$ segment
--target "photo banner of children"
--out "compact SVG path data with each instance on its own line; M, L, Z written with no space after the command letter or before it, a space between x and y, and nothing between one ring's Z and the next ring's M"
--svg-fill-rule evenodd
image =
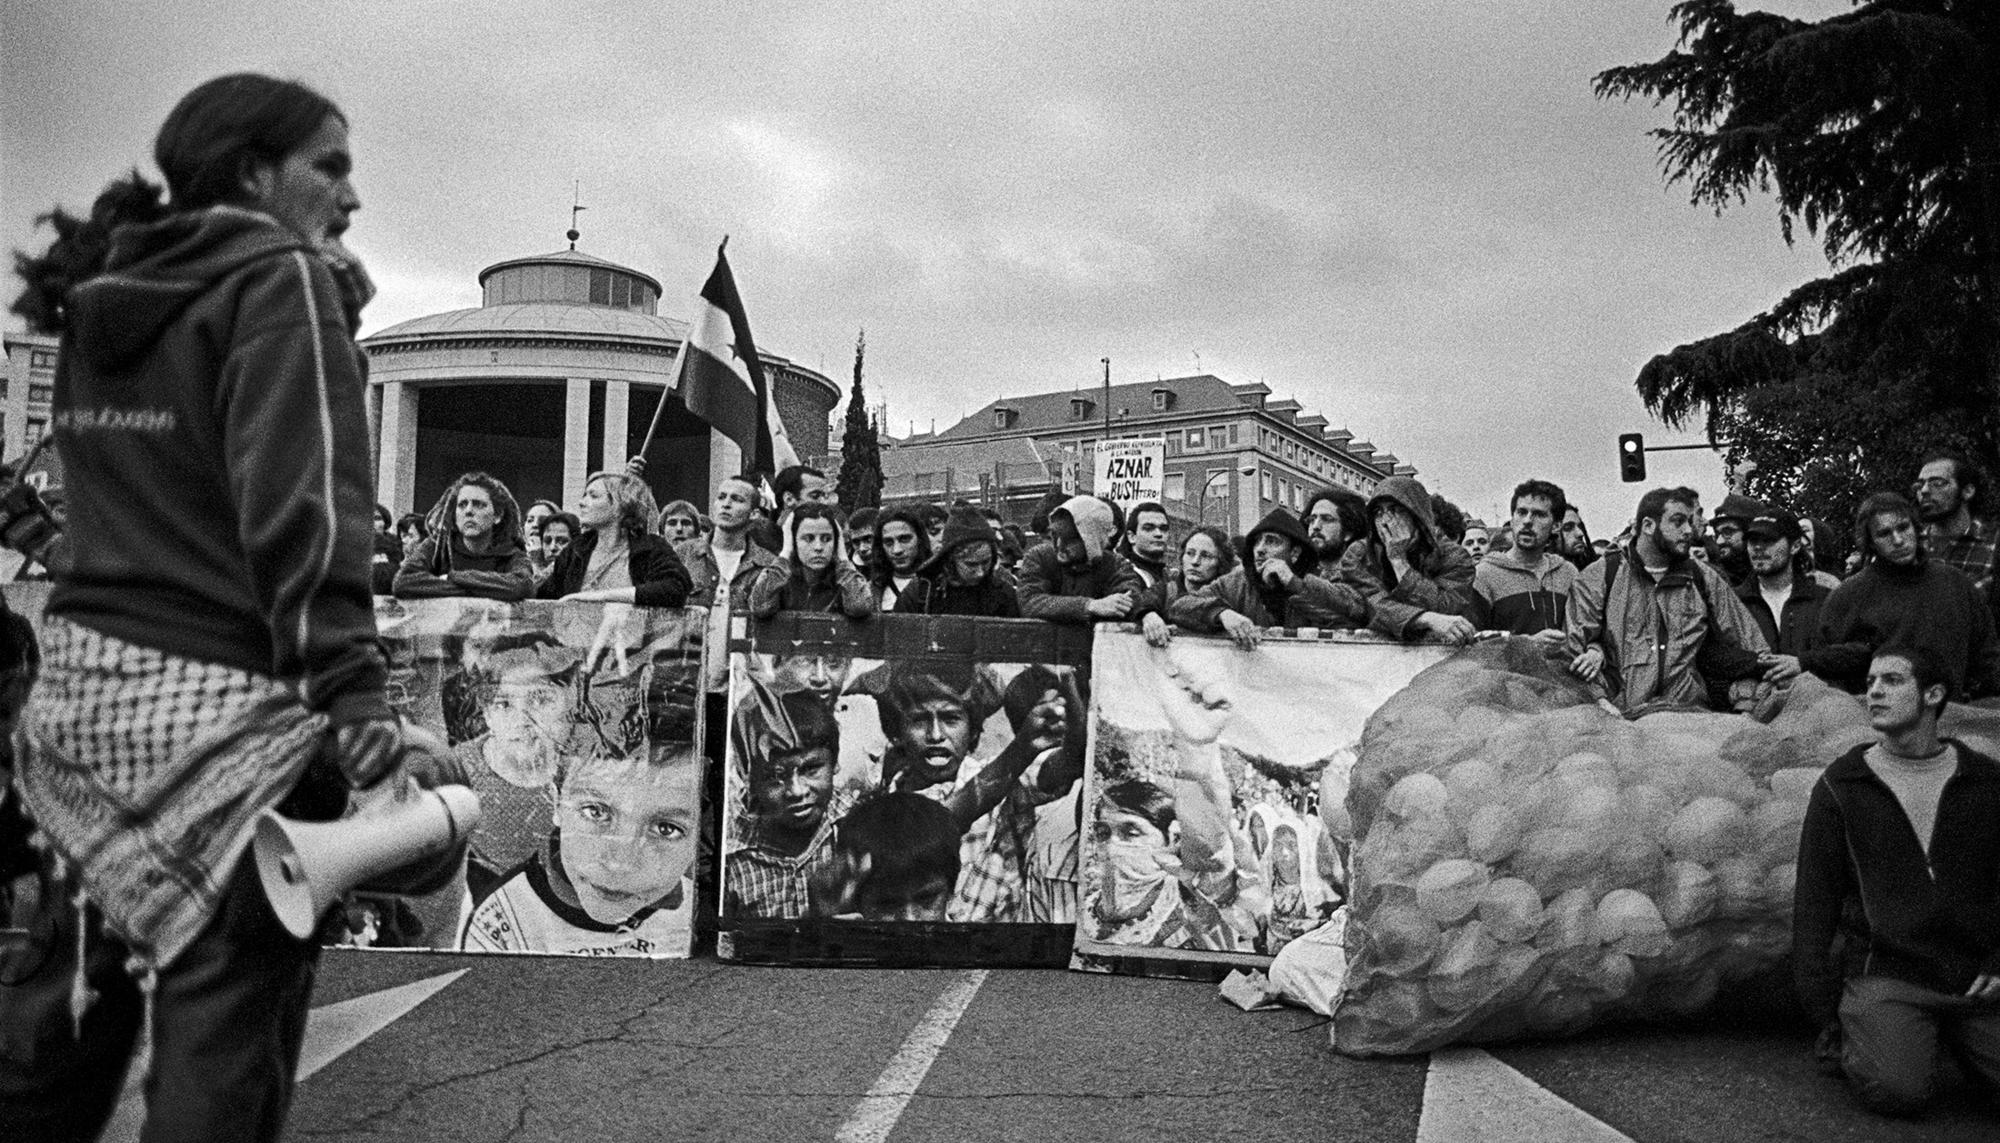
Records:
M723 876L719 952L724 959L763 964L1066 965L1077 915L1077 828L1086 746L1088 632L1029 620L882 615L856 624L837 616L785 612L734 643L723 817Z
M1322 817L1321 806L1341 807L1367 718L1422 670L1453 654L1448 646L1401 644L1364 633L1331 633L1316 637L1268 637L1248 653L1223 640L1178 635L1166 648L1153 648L1137 633L1103 629L1097 633L1092 673L1094 701L1081 826L1080 887L1072 968L1215 977L1229 966L1267 967L1283 945L1321 925L1345 899L1348 854Z
M352 894L340 943L368 947L430 948L474 952L680 957L690 955L694 901L692 875L700 822L699 658L706 611L533 601L511 604L475 599L400 600L377 597L377 625L390 661L389 699L399 715L441 736L468 771L483 808L462 875L427 897Z

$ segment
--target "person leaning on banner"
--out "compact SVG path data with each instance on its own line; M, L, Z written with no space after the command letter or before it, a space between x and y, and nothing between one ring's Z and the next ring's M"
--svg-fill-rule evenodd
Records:
M1358 628L1368 624L1371 610L1362 595L1348 584L1329 581L1314 573L1318 560L1304 527L1286 508L1276 507L1245 536L1241 550L1242 564L1193 593L1183 595L1168 606L1169 617L1176 626L1199 633L1225 633L1246 651L1258 645L1263 629L1277 627Z
M1019 618L1022 614L1016 589L1001 580L997 570L999 546L998 538L986 516L970 506L952 509L945 526L941 549L900 594L894 607L897 613Z
M1338 579L1361 594L1370 608L1369 627L1382 634L1405 641L1437 639L1459 644L1471 641L1477 630L1471 619L1474 563L1461 546L1440 534L1433 519L1430 495L1421 483L1408 476L1391 476L1378 484L1368 503L1369 534L1350 545L1342 556Z
M1798 671L1771 654L1755 622L1720 572L1689 557L1697 532L1694 495L1690 490L1659 488L1645 493L1636 509L1634 540L1580 571L1570 591L1562 656L1569 660L1569 670L1629 715L1659 704L1705 707L1747 705L1761 683L1783 683Z
M513 496L502 482L484 472L471 472L457 479L427 514L428 535L407 553L392 585L397 598L477 597L512 602L528 598L536 591L532 569L521 535L522 515Z
M1954 699L1985 697L2000 691L2000 643L1990 611L1970 578L1931 557L1924 545L1916 507L1900 495L1886 492L1870 495L1857 507L1854 525L1857 551L1864 557L1860 569L1831 592L1820 606L1821 641L1827 680L1857 694L1862 688L1867 666L1878 648L1890 645L1925 647L1940 656Z
M1118 532L1113 507L1095 496L1079 495L1066 500L1049 514L1049 539L1028 551L1023 557L1018 594L1023 616L1057 623L1080 624L1129 619L1145 586L1129 562L1112 548Z
M649 531L657 512L652 494L642 480L622 472L600 472L587 479L575 515L583 530L557 557L535 594L536 598L577 602L628 603L651 607L681 608L688 600L692 579L670 543Z
M1199 590L1237 567L1237 555L1223 530L1210 524L1194 527L1183 541L1174 565L1141 596L1135 608L1134 616L1149 644L1158 647L1167 646L1172 637L1171 606L1184 596Z
M864 619L877 613L877 600L872 586L841 553L841 519L836 505L807 499L792 506L789 512L788 554L783 557L786 576L766 576L758 582L750 603L751 614L766 620L782 610L840 614L850 619Z
M408 793L413 752L390 708L370 589L372 472L361 353L353 339L369 281L339 240L356 208L346 119L331 102L300 84L240 73L197 86L167 116L154 145L170 198L135 172L104 191L85 220L59 213L48 253L19 262L29 287L16 308L40 328L63 333L52 417L66 469L72 561L58 576L44 615L35 727L16 785L49 848L37 938L7 950L0 1020L0 1140L93 1139L115 1109L136 1038L151 1044L144 1131L147 1139L276 1140L289 1110L319 945L291 937L272 911L247 850L256 817L269 808L336 817L350 787ZM463 781L438 757L425 774Z
M1812 790L1801 832L1794 897L1792 959L1801 1002L1823 1030L1816 1050L1824 1064L1838 1066L1865 1105L1884 1114L1914 1114L1930 1101L1941 1042L1952 1045L1962 1068L1994 1099L2000 1096L2000 835L2000 763L1937 732L1950 687L1940 658L1920 646L1893 646L1876 653L1867 670L1866 711L1877 741L1856 746L1828 766ZM1837 938L1861 944L1843 957L1835 953Z

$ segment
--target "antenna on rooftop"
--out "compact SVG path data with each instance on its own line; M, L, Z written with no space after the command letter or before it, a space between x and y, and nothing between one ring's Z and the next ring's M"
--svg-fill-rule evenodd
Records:
M570 250L574 251L580 235L577 223L577 215L587 209L580 201L580 180L573 180L573 204L571 208L570 228L566 232Z

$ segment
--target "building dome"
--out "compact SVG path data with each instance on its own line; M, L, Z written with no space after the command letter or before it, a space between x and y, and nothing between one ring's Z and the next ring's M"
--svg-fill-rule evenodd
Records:
M648 479L662 503L679 497L704 502L715 476L736 466L706 424L668 396L687 323L658 313L661 286L651 275L572 249L493 263L480 272L481 306L416 317L372 334L360 343L370 358L371 406L378 414L380 468L377 498L397 511L423 510L462 472L481 469L501 479L524 505L540 498L573 505L590 471L621 469L659 411L660 427L648 452ZM841 394L834 381L761 348L759 353L787 434L808 464L827 453L830 412Z

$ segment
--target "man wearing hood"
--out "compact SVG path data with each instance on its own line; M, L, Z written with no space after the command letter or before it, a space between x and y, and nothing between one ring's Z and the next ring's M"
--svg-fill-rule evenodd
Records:
M1753 519L1770 514L1770 509L1752 498L1733 492L1727 495L1711 521L1710 528L1714 543L1714 564L1721 570L1733 589L1740 588L1753 577L1747 539L1747 527Z
M1476 566L1473 583L1476 608L1475 619L1481 629L1535 637L1549 647L1563 641L1566 603L1577 573L1573 564L1554 551L1558 528L1567 511L1566 495L1560 487L1543 480L1528 480L1514 489L1511 504L1512 547L1491 549Z
M1392 476L1381 482L1368 502L1369 533L1349 546L1342 558L1339 580L1359 592L1369 605L1373 630L1401 640L1437 639L1461 644L1471 639L1477 630L1469 617L1473 612L1473 561L1458 544L1443 537L1435 526L1428 490L1411 476Z
M1657 488L1643 495L1635 515L1636 536L1628 547L1616 549L1578 575L1568 601L1564 650L1572 674L1593 685L1628 714L1655 704L1710 707L1715 697L1710 690L1737 683L1776 682L1796 672L1775 660L1754 620L1718 570L1691 559L1690 550L1700 532L1694 493L1685 488Z
M998 578L999 540L989 520L975 508L968 506L952 509L943 532L941 549L897 598L894 609L898 613L1018 618L1022 615L1015 588Z
M522 541L520 508L504 484L484 472L472 472L459 477L428 514L429 535L407 553L392 586L398 598L477 597L512 602L528 598L535 590L532 566Z
M1368 623L1370 610L1362 595L1350 585L1330 581L1315 572L1316 557L1305 529L1286 508L1276 507L1247 534L1242 545L1242 564L1194 593L1181 596L1169 605L1169 619L1185 629L1204 633L1225 632L1245 651L1256 646L1264 629L1274 627L1354 628Z
M1991 613L1970 578L1930 557L1923 547L1917 508L1895 493L1877 493L1865 499L1856 511L1856 542L1864 561L1859 571L1832 591L1821 604L1822 645L1819 653L1829 681L1859 694L1865 685L1869 662L1877 651L1886 646L1918 646L1935 653L1945 666L1953 700L1979 697L2000 691L2000 647Z
M1022 615L1058 623L1081 624L1124 619L1131 615L1144 584L1129 562L1111 548L1117 531L1111 505L1093 496L1081 495L1068 499L1049 515L1049 539L1023 556L1018 594Z
M1304 523L1315 558L1315 573L1329 581L1337 578L1340 561L1347 548L1367 532L1367 501L1357 493L1345 488L1330 486L1312 492L1308 498Z

